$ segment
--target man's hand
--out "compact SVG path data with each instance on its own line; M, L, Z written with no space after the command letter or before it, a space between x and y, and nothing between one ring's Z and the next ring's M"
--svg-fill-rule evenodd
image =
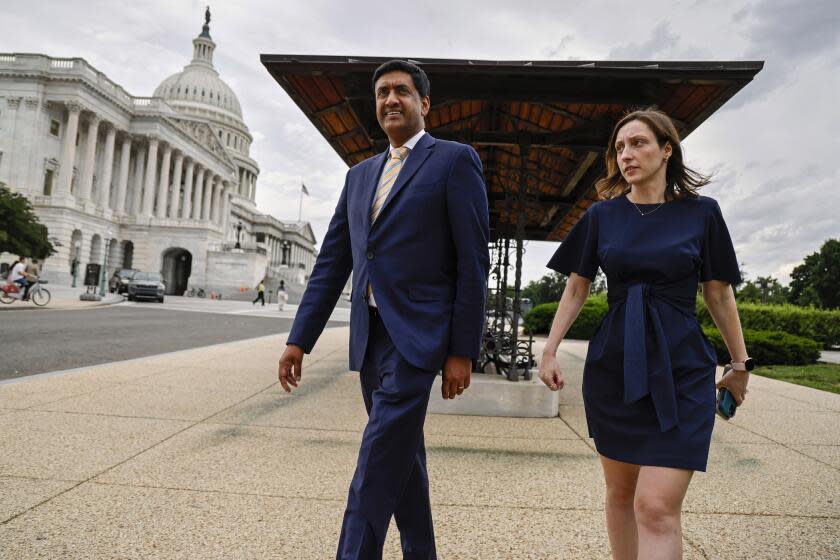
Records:
M470 381L472 361L468 358L456 356L448 356L443 368L442 395L443 399L454 399L457 395L461 395L470 385Z
M302 361L304 354L303 348L293 344L288 344L279 361L279 381L281 385L286 392L291 392L291 387L297 387L301 379L302 367Z
M562 389L565 384L565 379L555 355L547 354L543 354L540 364L539 371L539 376L546 386L555 391Z

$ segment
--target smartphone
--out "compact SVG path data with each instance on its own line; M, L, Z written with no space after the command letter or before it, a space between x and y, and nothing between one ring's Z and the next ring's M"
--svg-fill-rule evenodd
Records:
M735 415L737 408L736 402L730 391L725 388L720 388L718 391L716 403L716 411L717 415L726 420L731 419ZM727 364L724 369L723 376L726 376L731 370L731 366Z

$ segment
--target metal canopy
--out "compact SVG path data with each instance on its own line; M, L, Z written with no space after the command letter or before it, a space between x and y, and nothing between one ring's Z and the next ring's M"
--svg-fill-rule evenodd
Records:
M431 107L425 126L434 137L473 144L483 163L490 204L492 237L537 240L560 240L597 197L593 184L604 172L603 152L614 124L626 111L655 104L673 118L684 138L749 82L763 68L763 62L656 62L498 61L431 59L408 59L423 67L431 81ZM371 79L374 70L389 57L310 56L261 54L262 63L350 167L386 149L389 144L376 119Z

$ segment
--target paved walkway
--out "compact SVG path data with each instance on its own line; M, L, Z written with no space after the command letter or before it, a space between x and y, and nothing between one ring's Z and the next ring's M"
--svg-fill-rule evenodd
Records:
M47 375L0 386L0 558L172 558L331 559L365 417L356 375L346 371L347 327L328 330L306 363L300 392L286 396L274 381L282 336L273 336L96 367L61 375ZM604 493L598 461L586 435L580 396L580 380L585 343L566 341L560 347L570 386L562 393L561 418L537 419L429 415L425 429L440 559L605 559L609 556L603 518ZM754 376L749 399L732 423L717 422L708 473L696 475L685 503L686 559L840 559L840 396ZM386 546L386 559L399 558L397 534L393 525Z

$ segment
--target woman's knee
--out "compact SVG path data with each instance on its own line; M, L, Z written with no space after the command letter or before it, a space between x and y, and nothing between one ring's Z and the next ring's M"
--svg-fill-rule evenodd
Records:
M638 523L650 531L661 534L671 532L679 527L680 513L681 504L677 503L672 503L664 497L648 493L641 493L635 496L634 505L634 511Z
M625 509L633 509L634 505L635 489L635 481L618 481L608 482L606 486L606 492L607 502L610 506Z

